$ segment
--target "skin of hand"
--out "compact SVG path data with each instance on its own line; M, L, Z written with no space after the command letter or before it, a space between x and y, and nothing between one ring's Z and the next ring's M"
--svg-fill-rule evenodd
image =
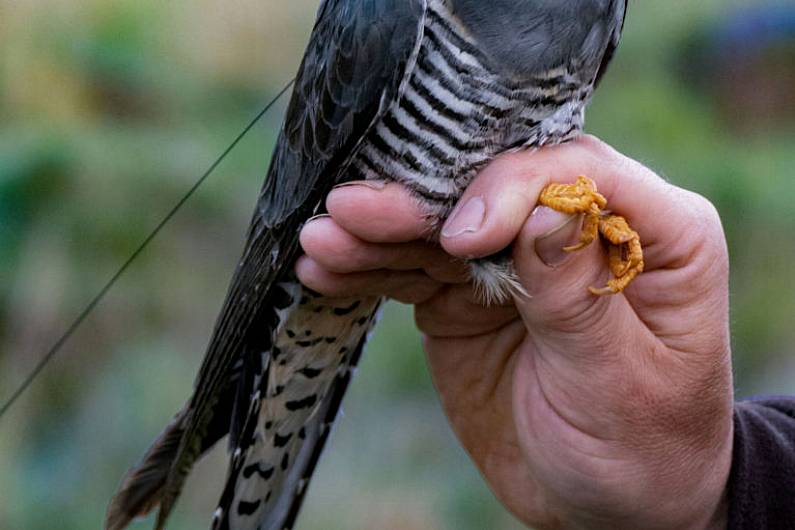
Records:
M422 333L435 385L455 432L498 498L524 523L536 529L715 529L727 527L727 482L731 463L733 398L728 317L728 256L717 210L702 197L672 185L595 138L586 136L564 145L504 155L485 168L471 184L441 232L440 244L427 241L432 229L417 202L399 185L374 182L345 184L327 197L328 215L309 221L300 235L305 252L295 269L306 286L329 296L383 295L415 305L416 321ZM593 179L613 212L624 216L640 235L645 255L646 270L621 295L594 297L586 288L603 286L608 277L606 251L598 241L578 253L563 253L562 247L578 239L580 220L535 205L540 191L551 182L570 183L581 173ZM491 255L511 244L518 276L530 296L505 306L483 307L476 302L461 259Z

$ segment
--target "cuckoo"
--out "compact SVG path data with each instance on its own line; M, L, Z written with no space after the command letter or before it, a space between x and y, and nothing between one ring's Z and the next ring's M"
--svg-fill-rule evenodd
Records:
M412 192L438 230L478 171L502 152L553 145L575 138L583 128L585 109L619 42L627 0L322 0L266 179L258 199L243 254L236 270L189 400L123 481L107 512L106 529L121 530L135 517L159 508L155 528L163 528L193 463L227 434L230 458L226 484L211 524L217 530L280 530L292 528L321 453L382 300L378 298L332 299L311 291L297 282L293 269L300 252L298 233L309 219L324 212L324 198L334 186L352 180L375 179L399 182ZM581 242L567 250L577 250L602 236L610 251L611 280L596 295L620 292L644 267L639 239L622 218L605 213L606 200L586 176L574 183L550 185L539 197L540 204L584 217ZM473 283L485 303L504 302L523 293L507 251L469 262Z

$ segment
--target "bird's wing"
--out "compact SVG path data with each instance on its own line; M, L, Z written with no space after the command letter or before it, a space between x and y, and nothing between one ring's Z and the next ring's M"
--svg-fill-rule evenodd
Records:
M300 69L280 140L275 153L270 176L265 184L259 205L259 213L268 225L278 224L300 207L323 198L332 185L333 176L350 156L376 119L395 99L418 50L425 0L327 0L321 5L319 15Z
M618 20L613 21L613 25L614 29L609 40L598 71L595 79L594 86L598 86L614 56L619 44L621 37L627 12L628 4L628 0L615 0L618 4L615 13Z
M153 462L145 460L129 473L109 510L107 528L123 528L131 518L160 504L157 527L161 529L193 463L207 447L206 440L220 438L218 415L238 417L230 423L239 425L249 407L232 407L233 401L251 399L245 392L232 392L230 386L241 383L241 365L245 351L268 352L273 330L278 321L276 311L285 306L287 293L277 283L292 271L298 252L298 232L305 221L323 207L323 200L332 187L345 177L344 170L366 133L400 93L418 52L426 0L323 0L298 76L266 180L248 234L243 257L234 275L195 384L194 393L186 408L159 440L166 440L168 447L150 449L160 473L153 472ZM128 498L136 499L135 507L124 501Z

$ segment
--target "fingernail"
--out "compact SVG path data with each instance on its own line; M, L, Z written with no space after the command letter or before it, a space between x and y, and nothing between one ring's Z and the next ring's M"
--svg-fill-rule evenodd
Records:
M316 220L324 218L331 218L330 214L326 213L322 214L319 214L314 216L310 218L306 221L305 225L310 223Z
M475 233L482 227L485 217L486 206L484 200L480 197L473 197L462 206L457 207L446 223L442 231L442 236L449 238L457 237L467 233Z
M543 206L535 208L531 216L531 222L537 223L536 227L542 235L538 236L535 241L535 251L541 261L549 267L554 268L562 266L572 255L562 249L574 243L579 234L581 217L577 215L567 215Z
M383 190L388 183L384 180L361 180L357 181L353 181L347 182L334 186L333 189L338 189L350 187L361 186L367 187L374 190L379 191Z

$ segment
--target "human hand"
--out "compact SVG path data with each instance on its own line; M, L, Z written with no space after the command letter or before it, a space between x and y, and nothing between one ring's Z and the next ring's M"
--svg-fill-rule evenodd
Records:
M330 215L308 223L300 236L305 253L296 266L301 282L330 296L383 295L414 304L434 380L454 430L499 499L525 523L538 529L688 529L725 528L727 514L725 491L731 460L732 430L732 392L728 322L728 258L718 214L705 199L664 182L652 172L589 136L565 145L506 155L487 166L470 186L459 204L475 199L470 220L449 219L439 245L425 240L429 225L416 201L399 185L354 184L335 189L326 201ZM571 255L560 250L577 238L580 224L557 212L535 205L540 191L551 182L571 182L581 173L593 179L612 210L628 219L644 244L645 270L621 296L595 297L586 288L603 285L607 277L606 252L598 243ZM470 258L493 254L512 243L515 268L530 297L505 306L483 308L475 300L462 262L451 257Z

